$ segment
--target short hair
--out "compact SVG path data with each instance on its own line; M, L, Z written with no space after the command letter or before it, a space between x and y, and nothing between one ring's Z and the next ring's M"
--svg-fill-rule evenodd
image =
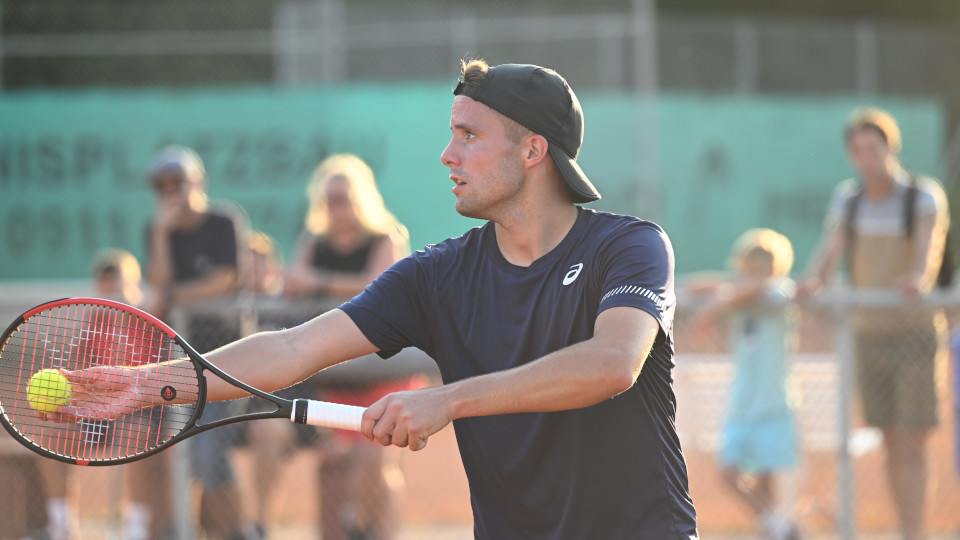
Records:
M790 273L794 262L794 254L791 242L787 237L771 229L765 228L754 228L746 231L738 237L733 246L731 254L732 259L737 260L747 259L762 261L770 265L773 276L784 277Z
M118 279L121 293L120 300L135 305L142 301L143 295L140 284L142 276L140 264L134 255L127 250L111 247L100 249L96 254L91 264L90 271L91 275L96 282L102 279Z
M480 85L486 80L489 66L483 59L478 58L467 60L465 59L461 60L461 78L464 83ZM532 131L518 122L497 111L494 111L502 118L507 136L511 142L518 143L526 136L532 133Z
M138 282L141 278L141 268L139 263L133 254L126 250L117 248L104 248L97 252L91 265L91 273L92 277L97 278L105 274L116 274L125 282Z
M898 153L901 149L902 142L900 129L894 117L885 110L873 107L859 107L852 112L847 121L844 134L847 145L855 133L868 130L877 133L886 143L893 152Z

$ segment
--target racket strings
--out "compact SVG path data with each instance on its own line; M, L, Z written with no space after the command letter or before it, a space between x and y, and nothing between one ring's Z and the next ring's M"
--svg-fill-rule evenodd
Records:
M189 423L198 405L199 383L193 364L189 361L174 363L168 362L187 356L177 342L149 321L135 314L115 307L93 304L72 304L50 308L34 314L9 333L0 350L0 402L8 423L38 446L57 455L85 461L112 461L150 451L164 444ZM187 401L188 405L157 405L117 416L115 411L123 406L123 401L137 398L106 384L93 383L82 388L71 388L70 405L76 416L75 422L58 422L43 419L29 402L27 388L32 375L44 369L78 370L101 366L133 368L150 364L161 364L151 371L131 370L138 388L175 388L177 401ZM61 397L57 388L44 397L54 400Z

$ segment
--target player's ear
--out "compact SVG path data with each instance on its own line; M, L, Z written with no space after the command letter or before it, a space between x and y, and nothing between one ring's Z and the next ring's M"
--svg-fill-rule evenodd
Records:
M527 166L530 167L537 165L545 159L548 155L549 144L544 137L538 134L530 134L525 138L524 153L524 160Z

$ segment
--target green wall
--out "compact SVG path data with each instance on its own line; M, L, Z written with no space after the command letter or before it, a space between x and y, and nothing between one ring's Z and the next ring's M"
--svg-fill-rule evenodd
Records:
M7 92L0 95L0 279L69 278L85 277L92 252L103 246L122 246L142 256L143 231L154 205L144 177L151 154L159 146L172 141L196 148L207 164L212 197L236 201L245 207L254 226L278 238L288 257L307 205L303 190L314 165L331 152L354 152L372 165L388 205L409 228L414 248L458 234L480 222L456 215L447 172L438 159L448 139L451 88L443 83L382 88L367 86L281 90L263 88L168 91ZM745 227L774 227L794 239L800 266L817 239L827 199L836 181L850 174L840 139L844 117L860 102L852 98L763 98L662 95L655 104L642 104L628 94L582 94L580 98L586 115L586 136L579 162L605 196L594 208L642 214L662 224L674 240L679 272L722 268L729 244ZM904 162L919 171L936 173L943 144L942 112L934 102L883 100L878 103L896 114L904 132Z

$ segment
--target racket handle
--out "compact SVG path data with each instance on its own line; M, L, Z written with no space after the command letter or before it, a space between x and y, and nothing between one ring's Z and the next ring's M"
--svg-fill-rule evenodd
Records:
M295 399L291 421L296 423L355 431L360 431L362 415L366 408L362 407L305 399Z

